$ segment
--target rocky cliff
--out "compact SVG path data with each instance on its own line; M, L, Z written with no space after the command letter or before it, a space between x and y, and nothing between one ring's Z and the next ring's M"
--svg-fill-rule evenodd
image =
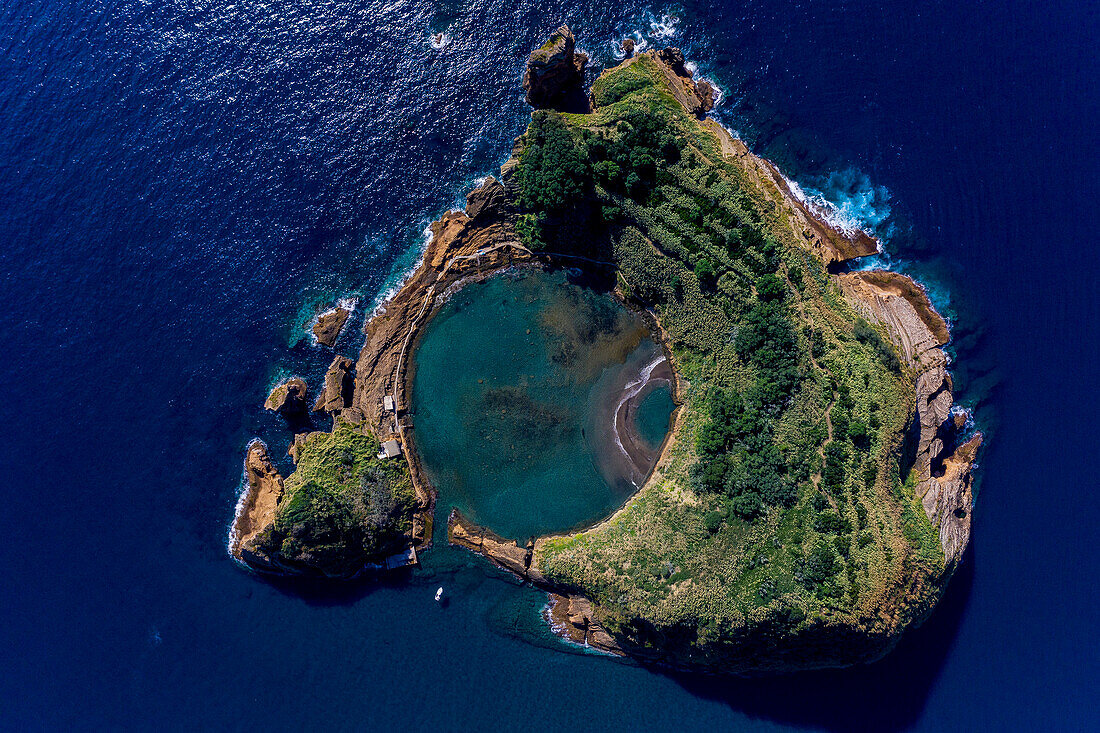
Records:
M523 79L527 102L535 108L550 108L571 111L585 111L586 104L583 90L584 84L584 70L588 60L585 54L575 52L575 40L569 28L563 25L539 48L530 54Z
M238 505L230 540L230 551L238 559L251 564L256 561L265 568L271 564L255 555L252 544L261 531L273 523L277 507L282 499L284 491L284 480L269 459L266 446L262 441L256 440L248 446L244 466L246 488Z
M889 490L884 470L866 472L868 466L898 461L889 440L879 442L881 453L853 466L854 491L824 500L833 529L802 522L787 548L780 543L779 510L741 522L723 545L717 528L735 521L728 508L710 512L687 474L703 403L690 404L710 376L698 371L682 383L688 393L654 475L633 500L612 518L582 533L520 544L473 524L456 511L449 516L448 539L551 593L550 622L573 641L645 659L734 671L775 671L848 664L877 658L931 609L969 541L972 470L981 435L963 440L964 416L953 410L952 386L943 349L949 331L921 288L903 275L875 272L829 274L828 265L877 252L877 242L866 234L840 232L797 195L773 164L756 156L712 119L698 120L713 106L713 89L692 79L677 48L630 56L617 70L637 64L658 87L657 104L672 108L680 136L692 138L691 160L739 190L737 219L742 229L765 225L794 257L778 268L774 283L786 283L807 340L829 332L834 353L853 356L818 381L836 391L858 359L864 370L855 388L894 398L897 410L879 404L898 443L913 384L911 463L918 497L931 526L926 525L910 493L904 505ZM260 444L251 446L245 463L248 485L234 528L233 554L258 569L282 571L311 567L346 569L350 542L359 559L395 549L397 539L420 547L430 539L433 492L418 463L415 425L408 409L410 364L417 337L449 291L512 265L553 259L528 250L516 233L516 177L525 138L520 138L498 181L491 177L469 194L465 210L448 212L434 223L422 260L403 286L369 321L358 362L334 358L315 408L334 415L334 432L297 435L291 450L299 469L284 482ZM393 522L384 547L333 529L361 524L343 519L366 516L371 499L360 494L385 469L374 462L375 439L397 438L403 449L415 498L399 504L412 515L411 527ZM566 99L582 89L585 60L565 26L530 58L523 83L532 106L567 109ZM630 257L661 264L698 306L717 289L699 287L690 262L680 262L674 246L661 251L652 232L638 224ZM882 329L898 346L906 370L872 361L852 337L853 308ZM320 482L344 503L346 514L317 520L280 509L298 491ZM645 201L602 191L608 220L600 222L599 236L619 236ZM622 130L607 108L598 108L589 118L560 117L580 141ZM807 584L820 557L850 572L828 588ZM782 586L766 587L759 577L770 561L787 566ZM546 564L551 552L581 568L574 576ZM826 439L855 450L857 440L828 426ZM681 327L664 334L668 343L691 352ZM918 538L905 539L899 525L919 517ZM723 594L749 577L747 599ZM855 516L858 503L871 501L871 523ZM684 227L683 211L665 206L673 226ZM933 528L943 552L943 566L923 550L936 547ZM710 329L717 317L691 320L691 328ZM681 193L711 184L700 174ZM594 557L601 531L610 553ZM687 321L686 300L668 303ZM352 454L354 481L340 462ZM738 238L731 237L721 257L730 255ZM824 369L808 356L805 371ZM289 390L271 402L285 408ZM798 508L805 514L815 505L808 498ZM800 485L818 487L820 473ZM792 274L804 264L814 276ZM850 307L834 296L839 286ZM712 224L701 216L696 230Z
M938 530L945 559L945 573L950 574L957 564L969 540L973 498L971 470L983 437L979 432L959 445L959 426L965 423L965 415L952 415L953 387L943 347L950 339L947 324L932 306L925 291L911 279L898 273L881 271L844 273L837 278L842 290L851 303L870 320L885 327L898 345L905 360L915 374L916 394L914 415L916 434L913 465L917 478L917 494L929 519Z

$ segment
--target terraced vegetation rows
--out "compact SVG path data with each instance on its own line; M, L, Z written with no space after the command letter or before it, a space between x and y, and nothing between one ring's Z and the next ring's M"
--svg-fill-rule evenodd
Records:
M659 647L685 657L723 657L752 633L756 639L809 637L821 628L843 626L866 638L890 633L934 603L932 584L945 563L937 535L915 498L901 447L913 410L914 378L885 334L854 313L780 205L778 190L759 184L736 158L723 155L721 140L677 102L657 61L645 54L601 77L591 90L596 110L584 116L537 110L526 134L511 187L521 209L517 231L529 247L614 259L623 296L653 310L668 335L684 388L677 434L663 467L627 506L606 523L580 534L540 541L535 561L551 582L583 593L596 601L606 628L640 648Z

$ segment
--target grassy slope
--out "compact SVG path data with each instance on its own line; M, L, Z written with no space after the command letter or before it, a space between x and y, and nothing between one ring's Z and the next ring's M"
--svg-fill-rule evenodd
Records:
M937 536L898 469L902 433L909 420L914 391L913 374L890 368L873 345L852 335L857 317L788 222L775 189L755 184L739 160L722 160L719 139L675 102L655 61L644 56L603 76L593 88L597 109L592 115L562 115L581 148L595 136L612 140L624 130L619 121L645 110L684 144L681 160L658 162L657 183L647 195L628 195L594 177L591 193L612 211L592 228L603 232L619 266L622 289L654 309L671 338L677 366L687 385L680 431L672 445L667 467L613 518L588 532L552 539L540 548L537 563L553 581L579 589L598 603L607 627L632 643L664 646L720 655L725 645L764 624L789 637L820 625L845 626L871 634L892 634L926 606L936 591L929 583L944 564ZM753 263L762 257L743 241L730 244L729 222L753 228L774 239L791 321L798 338L798 386L770 424L788 476L799 478L794 505L769 507L762 516L745 520L730 510L728 495L699 490L691 468L698 461L695 436L708 419L708 396L717 388L744 393L758 377L759 367L734 347L736 329L755 299ZM839 401L853 420L878 427L857 444L838 433L835 441L848 452L839 489L821 490L822 453L829 440L825 413L844 423ZM702 258L712 263L716 275L703 284L693 272Z

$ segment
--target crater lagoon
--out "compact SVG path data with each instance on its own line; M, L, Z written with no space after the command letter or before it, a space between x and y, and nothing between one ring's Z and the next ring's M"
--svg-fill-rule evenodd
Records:
M626 308L610 294L581 282L575 274L520 269L468 285L454 293L429 322L417 346L411 393L415 443L427 475L438 492L438 507L447 513L454 506L477 523L503 536L520 540L594 523L616 511L643 481L654 464L673 412L668 361L639 314Z

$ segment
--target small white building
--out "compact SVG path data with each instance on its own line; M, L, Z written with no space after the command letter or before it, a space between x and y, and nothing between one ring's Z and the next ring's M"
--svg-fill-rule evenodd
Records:
M378 458L383 459L388 459L397 457L401 455L401 448L399 442L395 438L382 443L381 447L381 451L378 455Z
M394 397L391 395L385 395L383 399L384 409L387 412L396 412L396 403Z

